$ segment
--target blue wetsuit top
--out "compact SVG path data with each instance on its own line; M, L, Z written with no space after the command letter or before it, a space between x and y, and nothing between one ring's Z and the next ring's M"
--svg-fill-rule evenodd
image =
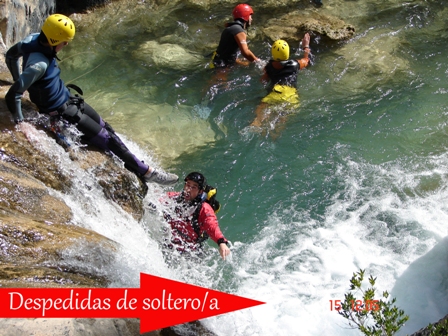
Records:
M30 35L10 48L6 54L6 63L12 75L15 82L11 87L5 98L8 108L14 116L16 122L23 120L21 105L21 99L24 92L28 90L32 102L37 105L39 111L44 113L56 110L69 100L70 93L60 78L60 69L57 64L56 55L52 47L41 45L38 40L39 34L35 33ZM21 75L19 69L19 58L23 56L23 66Z

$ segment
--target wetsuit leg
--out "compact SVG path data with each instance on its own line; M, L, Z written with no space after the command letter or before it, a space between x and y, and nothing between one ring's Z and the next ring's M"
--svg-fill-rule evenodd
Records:
M111 127L105 122L102 119L96 111L89 105L84 102L84 111L78 115L80 119L77 123L77 128L84 134L83 138L87 140L91 144L104 150L109 150L121 159L124 163L126 168L139 176L143 176L147 172L149 167L141 161L136 158L129 150L119 137L115 133Z

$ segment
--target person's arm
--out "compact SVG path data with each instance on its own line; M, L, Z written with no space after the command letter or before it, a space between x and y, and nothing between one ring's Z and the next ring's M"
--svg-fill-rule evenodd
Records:
M234 37L238 45L242 55L248 60L248 61L253 62L259 61L259 59L252 53L248 47L246 39L246 34L243 32L237 33Z
M310 38L309 33L306 33L302 40L302 48L304 51L303 59L297 60L301 69L302 69L309 65L309 57L310 47L309 49Z
M206 231L210 238L217 243L219 248L219 252L223 260L225 260L226 256L230 255L230 250L227 245L228 241L224 236L221 231L215 214L212 208L206 203L204 203L201 209L198 220L201 225L201 228Z
M24 71L20 74L18 78L10 88L5 96L6 103L9 110L13 115L14 121L18 123L24 120L21 107L21 99L25 91L35 82L43 76L48 66L48 60L41 53L32 53L29 58ZM11 61L11 66L10 70L13 76L15 76L15 72L13 62Z
M266 68L263 69L263 74L261 78L261 82L264 84L268 83L270 79L268 73L266 72Z
M225 260L228 255L230 255L230 250L228 246L227 247L227 243L222 242L220 243L219 244L219 252L223 260Z
M5 62L12 76L14 82L18 80L20 75L20 67L19 60L22 55L20 45L21 47L21 42L14 44L11 48L9 48L5 55Z

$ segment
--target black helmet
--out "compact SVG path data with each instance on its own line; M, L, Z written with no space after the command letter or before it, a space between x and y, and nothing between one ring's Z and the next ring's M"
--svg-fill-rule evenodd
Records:
M191 172L185 177L184 181L190 180L195 182L198 183L199 187L200 190L204 190L204 189L207 184L206 179L204 175L198 172Z

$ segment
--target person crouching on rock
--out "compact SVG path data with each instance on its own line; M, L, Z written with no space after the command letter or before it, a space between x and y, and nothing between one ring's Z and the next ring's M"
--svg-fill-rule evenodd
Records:
M21 123L24 119L22 114L21 101L23 94L27 89L31 100L38 108L40 113L46 114L53 118L61 118L74 125L83 134L82 139L103 150L112 152L122 160L128 170L134 173L145 182L153 182L163 185L175 184L178 180L178 176L161 170L150 167L139 160L128 149L109 124L102 119L97 112L78 95L72 95L60 77L60 69L57 63L57 53L63 49L75 37L75 26L70 18L60 14L52 14L45 20L40 33L34 33L12 46L7 52L5 56L7 66L12 75L14 82L5 96L7 107L13 115L15 123ZM22 56L22 73L19 68L19 60ZM77 86L71 86L82 94Z

